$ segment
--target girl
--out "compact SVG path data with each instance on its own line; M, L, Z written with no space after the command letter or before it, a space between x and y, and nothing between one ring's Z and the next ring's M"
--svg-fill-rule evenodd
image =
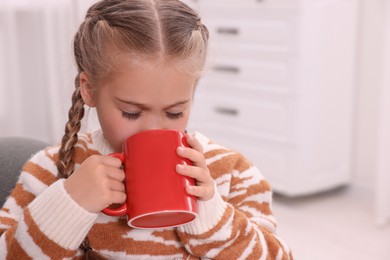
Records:
M205 63L208 38L208 31L194 11L178 0L102 0L90 8L74 39L74 52L78 70L75 82L75 89L62 143L59 147L50 147L38 153L26 163L16 186L0 212L0 259L59 259L68 258L107 259L292 259L289 249L275 234L276 224L271 211L271 188L255 167L239 154L218 145L197 132L186 139L191 147L177 151L178 155L193 161L193 166L177 165L177 173L195 178L197 185L186 187L187 192L198 198L199 218L188 224L175 228L144 230L130 228L123 217L108 217L100 211L113 203L123 203L126 199L123 182L124 176L120 160L106 155L112 152L120 152L122 142L130 135L149 129L172 129L185 131L189 117L195 88ZM96 108L101 129L92 133L78 134L84 113L84 105Z

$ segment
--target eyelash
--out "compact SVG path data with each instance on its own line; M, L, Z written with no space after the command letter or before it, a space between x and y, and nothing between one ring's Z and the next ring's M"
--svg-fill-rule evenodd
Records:
M178 119L182 117L183 117L184 113L183 115L183 112L176 113L172 113L166 112L167 117L174 120L174 119Z
M133 113L129 113L124 111L122 111L122 116L130 120L136 120L141 116L142 112ZM166 114L168 118L173 120L181 118L184 115L183 112L176 113L172 113L166 112Z
M131 120L135 120L139 118L141 116L141 112L134 113L130 113L123 111L122 110L122 115L123 117Z

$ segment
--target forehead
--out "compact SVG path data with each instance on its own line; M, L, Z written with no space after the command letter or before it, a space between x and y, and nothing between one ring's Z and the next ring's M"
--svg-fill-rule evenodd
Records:
M184 83L186 81L193 81L198 79L198 72L188 70L187 68L190 61L176 58L167 58L162 56L156 57L143 56L137 55L130 54L126 55L122 55L115 59L110 75L114 78L117 77L122 77L131 80L149 81L158 80L162 78L169 81L176 81L178 80Z
M116 65L117 69L112 71L107 78L104 85L110 88L110 90L115 97L147 104L155 104L168 105L168 103L174 103L178 101L192 98L194 88L197 78L194 74L188 73L180 67L180 63L171 60L153 59L146 59L130 57L126 59L121 58L121 62Z
M163 66L167 66L174 67L179 71L189 74L198 79L202 74L204 65L201 61L199 55L182 56L178 55L167 55L163 53L147 53L133 52L130 50L122 51L115 48L109 51L105 51L103 56L103 60L101 64L103 70L106 70L106 75L113 73L117 73L125 69L140 67Z

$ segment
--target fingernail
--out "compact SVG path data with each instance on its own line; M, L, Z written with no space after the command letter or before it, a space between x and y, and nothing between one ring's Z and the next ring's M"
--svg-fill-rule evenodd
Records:
M184 170L184 166L180 164L177 164L176 166L176 170L178 173L182 173Z
M177 152L180 154L182 154L184 152L184 148L180 146L177 148Z

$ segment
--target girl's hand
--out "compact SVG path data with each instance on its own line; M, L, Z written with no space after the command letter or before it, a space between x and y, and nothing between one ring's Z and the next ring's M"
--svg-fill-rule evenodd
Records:
M72 198L82 207L88 211L96 214L113 203L123 203L126 199L125 188L123 182L125 176L124 172L120 167L122 164L120 160L111 156L93 155L85 160L80 166L64 183L65 189Z
M213 197L215 192L214 187L214 181L209 172L204 156L202 147L198 140L196 140L192 135L187 135L186 139L188 144L193 148L182 147L178 147L177 152L178 155L184 158L186 158L193 162L193 166L189 165L183 165L179 164L176 166L176 170L178 173L195 179L196 186L187 186L186 190L188 194L193 195L197 197L201 200L209 200Z

